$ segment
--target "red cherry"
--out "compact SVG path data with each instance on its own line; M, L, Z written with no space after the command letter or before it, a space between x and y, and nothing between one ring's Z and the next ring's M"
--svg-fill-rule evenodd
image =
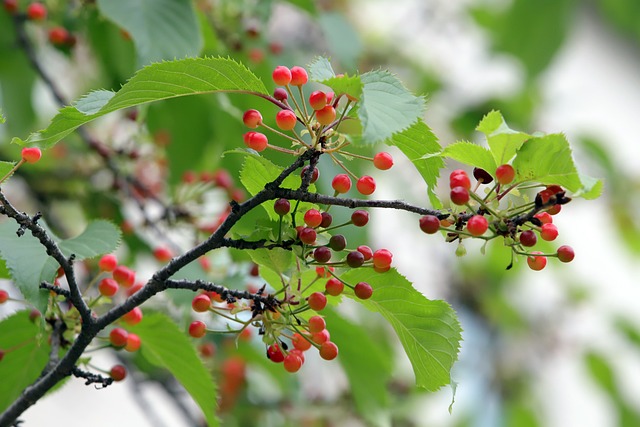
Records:
M130 311L124 315L123 315L121 319L126 323L130 325L135 325L139 323L142 319L143 317L143 313L140 307L136 307Z
M329 242L329 246L332 250L337 251L341 251L345 249L347 244L346 239L343 235L335 235L330 238Z
M135 272L125 266L117 266L112 273L113 277L119 285L126 287L130 287L134 284L135 280Z
M315 311L322 311L326 307L327 303L327 298L323 293L319 292L314 292L308 297L307 301L311 309Z
M133 352L137 351L140 347L141 343L141 340L139 336L133 333L129 333L127 337L127 343L124 347L126 351Z
M550 223L547 223L542 225L540 233L541 238L546 241L552 241L556 239L559 233L557 228L554 224Z
M314 168L314 169L312 172L311 180L310 183L315 183L319 177L319 170L318 168ZM308 164L307 166L303 167L302 171L301 172L301 177L304 177L306 173L306 172L309 168Z
M208 342L204 343L199 346L199 351L202 356L206 358L211 357L215 354L215 347L214 343Z
M466 171L462 169L456 169L450 173L449 179L451 180L454 176L462 174L463 175L467 175Z
M462 186L458 186L451 189L450 196L452 202L457 205L464 205L468 202L470 198L468 190Z
M325 212L323 212L321 213L322 219L322 223L321 221L320 227L327 228L332 224L332 217L329 213Z
M284 358L283 365L287 372L294 373L298 371L301 367L303 363L301 358L296 354L291 352Z
M338 174L333 178L332 182L332 186L334 190L338 193L345 193L349 191L352 185L350 177L346 174Z
M243 115L243 121L245 125L250 128L257 128L262 122L262 116L260 112L254 109L251 109L246 111Z
M299 350L304 351L308 350L312 345L310 341L304 337L299 333L295 332L291 340L294 347L295 348Z
M287 100L288 98L288 94L286 90L278 87L279 88L274 89L273 97L277 100L283 102Z
M204 322L200 321L193 321L189 326L189 335L195 338L199 338L203 337L206 333L206 325Z
M295 66L290 69L291 75L291 80L290 84L296 86L302 86L308 82L308 76L307 72L303 67Z
M38 161L41 157L42 155L40 148L36 147L26 147L22 149L21 156L23 161L27 163L34 163Z
M468 190L471 188L471 183L469 178L467 174L465 173L459 173L450 178L450 188L452 189L456 187L462 187Z
M389 250L385 249L382 249L375 251L372 258L374 266L384 269L390 266L392 262L393 255Z
M117 327L112 329L109 335L109 340L113 347L120 348L126 346L127 342L127 338L129 334L127 331L122 328Z
M363 265L364 261L364 256L361 252L357 251L352 251L347 254L346 261L347 265L348 265L353 268L357 268Z
M173 257L172 253L168 248L164 247L157 247L153 252L154 257L160 262L161 262L165 263L170 261Z
M440 220L436 216L432 215L424 215L419 221L420 227L422 231L428 234L433 234L439 231L440 225Z
M327 342L322 343L319 350L319 353L322 358L326 360L332 360L336 358L338 354L338 348L336 344L330 341L325 341Z
M267 148L268 142L267 136L259 132L255 132L251 131L253 132L248 132L244 134L243 139L246 146L253 149L258 152L260 152Z
M18 2L17 0L4 0L3 5L4 9L10 14L14 14L18 11L19 7Z
M280 110L276 115L276 123L279 128L286 131L294 129L297 121L297 117L295 113L290 110L286 109L284 110Z
M530 230L526 230L521 233L519 237L519 240L522 245L526 247L530 247L534 246L537 242L537 237L534 231Z
M538 254L542 255L542 252L536 251L537 252L532 252L532 255L527 257L527 263L528 265L532 270L537 271L541 270L546 266L547 262L547 258L543 256L538 256Z
M301 241L306 244L314 244L317 237L317 232L312 228L306 227L301 229L298 236Z
M326 263L330 261L332 255L331 251L328 247L324 246L320 246L314 250L313 255L314 260L319 263L322 264Z
M364 300L368 299L372 296L373 290L371 286L368 283L364 282L360 282L355 285L354 290L355 295L360 299Z
M336 296L340 295L343 291L344 289L344 285L339 279L332 277L326 282L325 289L327 293L328 294L332 296Z
M50 29L48 35L49 41L54 45L58 46L62 46L67 43L69 38L69 34L67 30L63 27L56 26Z
M503 164L497 168L495 173L496 179L501 185L506 185L512 182L515 177L515 170L511 165L507 164Z
M275 363L279 363L283 361L285 358L285 356L283 352L280 348L278 344L271 344L267 349L267 356L271 361Z
M390 169L393 165L393 158L389 153L385 152L379 152L374 156L373 161L374 166L378 169L382 170L386 170Z
M366 225L368 223L369 219L369 215L367 211L361 210L357 210L353 212L351 216L351 220L354 225L358 227L362 227Z
M322 91L315 91L310 94L309 99L309 103L313 110L319 110L323 108L327 105L327 98L326 94Z
M319 226L322 222L322 216L320 212L318 210L314 209L309 209L304 215L304 222L310 227L314 228Z
M369 195L374 192L376 188L376 184L374 178L365 175L359 179L356 184L356 187L359 192L364 195Z
M534 215L534 218L537 218L543 224L552 223L553 221L552 215L547 212L541 212L539 213Z
M119 288L118 283L114 279L110 278L104 278L99 283L98 287L100 294L107 297L111 297L116 294Z
M192 307L194 311L199 312L204 312L208 311L211 305L211 300L209 296L205 294L202 294L195 296L192 301Z
M570 262L574 259L575 255L573 248L567 245L562 245L564 246L560 246L557 250L557 254L558 258L561 262L566 263Z
M487 230L489 225L487 220L484 216L480 215L473 215L468 221L466 227L470 234L476 236L480 236L484 234Z
M109 375L116 382L124 380L127 372L126 369L123 365L116 365L111 368Z
M112 254L110 254L102 256L98 263L98 264L100 271L103 271L110 272L114 271L117 266L117 260L116 256Z
M317 344L321 345L321 344L330 340L330 334L328 330L327 329L323 329L323 330L312 334L312 341L313 341Z
M26 12L28 19L36 21L40 21L44 20L47 16L47 9L43 4L38 2L34 2L27 7Z
M357 247L357 251L361 253L362 253L363 256L365 261L371 260L373 256L373 252L370 247L369 247L365 245L362 245Z
M9 295L7 291L3 290L0 290L0 304L4 303L9 299Z
M279 216L283 216L288 214L290 210L290 202L286 199L277 199L274 204L274 210Z
M325 329L326 329L326 324L325 320L321 316L315 315L308 319L309 329L309 330L312 334L315 333L320 332Z
M316 120L322 125L328 125L332 123L336 118L337 114L335 109L332 105L327 105L321 109L316 111Z
M291 82L292 76L291 70L284 66L277 66L274 70L272 74L273 81L276 85L285 86Z

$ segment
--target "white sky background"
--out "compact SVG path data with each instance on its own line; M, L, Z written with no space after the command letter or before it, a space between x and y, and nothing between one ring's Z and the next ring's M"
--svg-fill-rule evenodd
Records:
M602 28L588 14L581 14L568 42L544 78L544 106L535 129L549 132L564 131L570 139L586 133L606 137L618 166L637 175L640 163L640 120L640 57L629 46ZM549 271L527 273L527 281L514 292L514 301L557 304L562 302L555 276L568 277L591 288L596 298L582 311L561 324L562 332L579 349L586 342L613 357L620 378L636 396L640 396L640 370L637 366L638 356L624 343L609 337L612 328L608 323L612 313L621 312L633 317L639 325L640 273L637 261L620 248L614 232L608 224L604 203L576 200L568 206L565 214L556 217L563 241L576 249L577 256L574 262ZM427 121L444 143L451 142L443 125L457 107L462 94L469 101L482 99L489 94L517 89L521 72L509 58L488 53L486 39L459 14L464 2L445 0L416 1L412 0L378 1L358 0L356 24L362 32L384 34L383 38L397 38L399 48L423 58L445 77L451 91L431 101ZM586 375L577 358L579 350L559 352L541 374L537 390L543 399L544 426L612 427L618 424L605 397ZM64 426L152 426L135 404L129 385L117 385L101 391L88 391L80 380L71 380L64 389L39 402L22 416L26 426L52 425L50 420L64 420ZM455 266L452 247L432 236L428 239L416 239L416 217L377 210L372 223L381 245L391 249L398 267L429 297L436 298L444 292L433 278L427 285L423 277L436 278ZM481 366L484 338L462 319L465 332L462 359L475 369L456 368L456 380L460 383L453 416L449 416L450 390L435 395L420 414L421 425L437 427L453 425L459 414L469 407L479 411L475 426L496 426L495 409L486 399ZM376 193L380 197L397 198L396 188L407 188L419 180L409 167L398 164ZM182 421L162 395L150 389L151 399L168 426L180 426ZM418 4L430 9L433 21L421 23L417 14L411 14ZM424 200L424 188L415 187L405 196L411 200ZM74 416L62 412L69 401L74 401ZM438 261L429 264L425 259Z

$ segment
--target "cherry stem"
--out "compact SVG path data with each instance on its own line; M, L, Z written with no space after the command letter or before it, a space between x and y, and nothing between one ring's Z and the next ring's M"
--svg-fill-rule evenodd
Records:
M26 160L22 159L4 176L1 180L0 178L0 184L2 183L14 173L25 161Z

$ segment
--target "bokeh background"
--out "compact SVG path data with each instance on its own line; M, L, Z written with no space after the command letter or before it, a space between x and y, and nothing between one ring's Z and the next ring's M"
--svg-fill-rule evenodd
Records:
M566 132L581 172L604 179L605 191L597 201L573 200L554 220L560 230L559 243L574 246L577 256L571 264L552 263L540 273L529 270L521 263L507 272L508 254L494 246L481 255L479 246L468 245L466 257L455 257L455 247L419 231L415 216L377 210L368 231L370 241L393 250L396 266L429 298L444 298L456 308L465 334L459 361L454 368L455 400L453 387L430 394L411 388L412 371L391 337L384 342L395 366L388 407L378 419L370 420L350 408L349 387L338 368L310 362L297 385L270 382L259 369L248 368L248 388L231 413L224 416L225 425L262 425L357 426L362 425L488 427L501 426L604 427L640 425L640 223L638 219L640 155L640 4L635 0L361 0L285 1L205 0L195 2L204 43L196 54L232 55L267 79L274 65L306 64L316 55L329 55L338 72L366 71L380 67L397 73L409 88L430 98L425 118L443 146L461 139L483 142L473 128L486 113L499 108L511 127L522 131ZM193 405L175 384L141 374L120 385L96 392L73 380L24 414L25 425L51 425L52 418L70 426L90 425L193 426ZM50 1L48 5L61 11L55 18L76 26L77 44L72 50L60 50L47 43L45 27L29 28L41 60L70 100L96 88L118 88L145 59L132 43L121 36L121 27L94 5ZM17 152L8 140L42 127L55 112L55 100L14 47L13 26L5 15L0 17L0 100L9 122L0 131L2 156L9 158ZM184 135L185 141L214 141L242 131L239 113L251 103L234 98L227 104L194 99L148 110L149 136L164 129ZM220 160L220 145L188 143L167 146L166 155L172 158L169 181L176 184L187 169L238 168L229 159ZM427 206L426 187L410 163L397 152L393 172L380 180L377 195ZM33 182L28 174L21 178L49 203L54 216L77 215L69 200L105 191L99 175L90 191L69 180L64 191L48 182ZM123 204L109 212L118 220L134 214ZM107 121L101 125L106 132L131 132ZM21 308L17 302L0 308L0 316ZM113 364L113 355L97 353L96 360ZM79 147L69 140L64 157ZM23 189L18 182L12 190L17 198ZM109 136L116 143L129 137Z

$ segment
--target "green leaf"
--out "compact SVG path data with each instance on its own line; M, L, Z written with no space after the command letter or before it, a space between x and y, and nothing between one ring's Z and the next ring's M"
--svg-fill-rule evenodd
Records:
M370 300L358 300L361 304L371 311L380 313L393 327L412 365L416 378L416 385L430 391L434 391L451 382L450 372L453 364L457 359L461 337L461 329L454 311L446 302L438 300L429 300L412 287L410 282L393 268L383 275L367 268L359 268L346 273L340 278L352 284L362 281L369 283L374 291Z
M203 42L192 2L188 0L98 0L97 4L101 14L111 20L129 33L135 44L139 66L154 62L190 56L197 56L200 52Z
M581 175L577 171L573 160L569 144L564 134L550 134L540 137L531 138L523 144L513 162L517 180L528 180L550 185L555 184L560 185L572 192L574 196L581 196L587 199L597 198L602 190L602 181Z
M0 179L7 177L7 178L10 176L7 176L10 172L15 166L16 163L14 162L0 161Z
M508 127L499 111L490 111L481 121L476 129L486 135L488 144L495 160L496 167L486 171L492 174L497 167L510 161L523 143L531 137L531 135L513 130Z
M75 107L65 107L53 118L48 128L30 135L26 142L15 137L12 142L22 145L35 145L45 148L49 148L80 126L108 113L122 109L156 101L184 96L222 92L240 92L249 91L268 94L261 80L244 66L230 59L218 58L190 58L153 64L140 70L113 96L108 96L106 91L98 91L97 95L89 94L79 101L82 111Z
M141 340L140 352L152 363L165 368L178 380L200 407L210 427L217 426L218 421L215 415L216 407L216 387L209 373L198 356L191 342L169 317L161 313L146 314L142 322L129 328L130 331L137 334Z
M396 134L384 142L385 144L398 147L414 165L428 186L428 195L431 203L434 208L441 208L442 206L434 191L436 187L440 169L445 166L441 157L434 155L441 152L441 147L438 142L436 137L431 130L422 120L418 120L414 125L402 132Z
M423 114L425 103L423 97L417 97L408 91L402 84L399 79L387 71L378 70L366 73L360 76L363 86L363 92L361 101L359 105L358 114L363 127L362 137L365 142L372 143L384 141L396 133L406 129L417 121Z
M390 425L389 419L385 424L384 420L389 417L388 409L390 402L387 386L392 370L392 360L381 349L379 344L372 340L371 336L364 331L362 327L353 324L339 315L332 308L328 307L321 311L331 332L331 339L339 348L338 360L344 369L350 384L350 389L357 408L367 421L373 425Z
M497 167L495 160L490 150L473 143L465 141L459 141L448 146L442 151L441 155L468 165L481 168L493 175Z
M49 348L36 323L30 321L28 309L16 313L0 322L0 350L15 349L7 352L0 363L0 405L0 413L4 411L24 390L28 386L38 378L48 359Z
M77 260L91 258L111 252L116 249L120 242L121 234L119 228L112 223L106 220L96 220L91 222L83 232L79 236L60 242L59 246L63 253L68 256L75 254Z
M326 80L330 79L336 76L330 62L327 58L319 56L317 57L307 66L310 80L315 81L322 82Z
M293 263L294 259L293 253L291 251L280 248L275 248L273 249L259 249L248 252L252 260L261 267L266 267L279 274L284 274Z
M24 298L44 313L46 309L49 292L38 288L42 281L53 281L58 267L57 262L47 254L45 249L38 240L27 231L21 238L17 236L18 225L13 221L8 221L0 224L0 256L4 259L14 281ZM78 261L111 252L116 248L120 240L120 230L109 221L100 220L90 223L82 234L74 238L62 241L50 232L48 233L57 243L64 255L68 257L73 253ZM42 221L40 224L47 228Z
M345 94L357 99L361 98L363 85L359 76L349 76L345 74L340 76L336 76L328 59L323 57L317 57L308 65L309 71L310 79L321 83L331 88L337 96Z
M240 180L247 190L252 196L263 190L266 184L278 177L284 169L274 164L262 156L246 151L235 150L228 153L230 153L246 155L245 161L240 172ZM301 182L301 177L297 174L291 174L282 183L282 188L295 189L300 188ZM268 214L270 219L275 222L279 222L280 217L275 211L273 207L273 202L266 202L261 205ZM300 203L298 209L301 215L315 205L308 203ZM312 192L316 190L313 185L308 188Z

